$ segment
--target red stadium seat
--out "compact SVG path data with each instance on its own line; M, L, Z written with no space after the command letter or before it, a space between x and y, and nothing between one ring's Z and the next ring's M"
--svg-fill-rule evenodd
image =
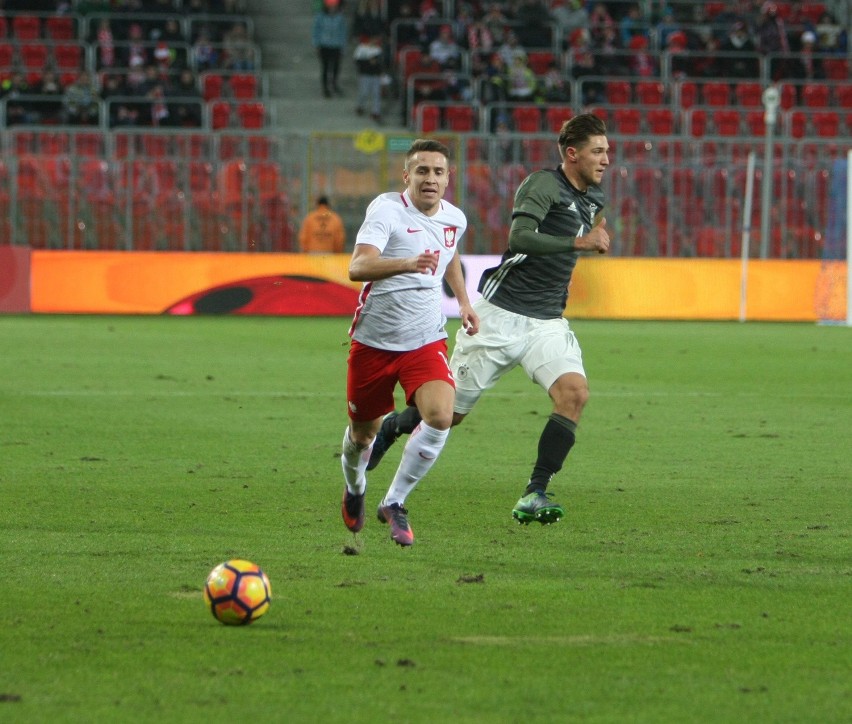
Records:
M527 53L528 65L536 75L543 75L548 71L550 64L554 62L556 57L552 51L530 51Z
M664 108L652 109L647 112L647 118L649 130L653 133L659 135L669 135L674 133L675 123L675 116L672 110Z
M764 136L766 132L765 123L765 112L753 110L746 113L745 121L751 135L754 136Z
M148 157L155 158L164 158L171 155L171 151L170 147L171 137L163 134L155 134L143 134L140 139L143 154Z
M632 96L630 83L626 81L608 81L605 85L605 92L607 103L613 105L626 105L632 103Z
M713 111L713 124L717 135L728 136L737 136L740 132L740 116L738 111L729 109Z
M231 126L231 104L226 101L214 101L209 104L210 114L210 122L212 130L217 130Z
M636 83L635 92L638 103L646 105L660 105L665 103L665 87L663 83L654 81L641 81Z
M239 73L231 75L229 80L231 89L235 98L242 99L252 99L258 97L258 79L256 75Z
M730 105L730 87L727 82L722 82L711 81L704 83L702 89L702 99L704 104L710 106L725 107Z
M14 37L18 40L38 40L41 36L41 21L40 17L36 16L19 15L12 18L12 28Z
M701 137L706 134L707 126L707 112L702 109L693 109L687 112L688 124L688 132L694 137Z
M834 90L835 100L836 106L846 109L852 109L852 84L846 84L836 86Z
M641 129L641 112L637 109L616 109L613 114L613 118L615 129L619 134L627 134L634 135L639 133Z
M744 107L762 107L762 100L763 88L761 84L756 82L742 82L736 84L734 93L738 105Z
M69 137L67 133L47 132L42 132L37 135L36 141L39 153L50 155L64 154L68 152L69 148Z
M802 111L791 111L789 117L789 132L792 137L800 139L805 137L807 133L807 114Z
M470 132L476 130L476 110L471 106L463 105L457 106L446 106L444 114L444 125L449 130L457 132Z
M426 133L430 133L439 129L441 125L441 112L439 107L433 104L425 103L420 103L415 110L416 127L421 131Z
M53 49L53 55L57 69L65 70L80 70L83 66L83 50L82 46L74 44L56 44Z
M831 92L829 86L821 84L816 84L813 83L805 85L802 89L802 104L807 107L812 108L824 108L830 106L831 100Z
M823 66L825 74L827 80L845 81L848 82L850 77L850 68L849 61L844 58L827 58L823 60Z
M812 123L816 135L820 137L829 137L833 138L839 136L840 126L840 117L838 113L831 111L826 111L812 114Z
M68 40L72 40L76 38L76 32L74 18L67 16L50 16L45 21L45 27L46 37L55 41Z
M8 68L14 65L14 47L10 44L2 43L4 44L0 44L0 68Z
M512 109L512 119L515 132L531 133L535 133L540 130L541 118L541 113L538 106L519 106Z
M19 57L22 65L25 70L44 70L48 63L49 55L47 46L39 43L22 43L19 47Z
M252 102L248 103L240 103L237 107L237 114L241 127L248 129L259 129L264 127L266 118L266 113L264 104L260 102Z
M550 106L545 112L545 123L548 130L557 133L561 130L562 125L573 116L573 110L569 107L562 107Z
M205 72L201 74L201 84L202 96L205 101L215 100L221 97L224 84L224 78L221 74L209 72Z
M795 86L790 84L782 84L780 88L781 96L780 106L782 110L789 110L798 105L797 91Z
M680 108L685 110L691 108L698 103L698 91L697 84L692 81L682 81L677 88L678 101Z

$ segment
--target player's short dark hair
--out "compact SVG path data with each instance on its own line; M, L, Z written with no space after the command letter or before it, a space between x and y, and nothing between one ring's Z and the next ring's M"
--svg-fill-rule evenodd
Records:
M408 163L412 156L420 152L435 152L443 154L449 161L450 155L450 150L446 145L434 139L416 139L412 144L406 153L405 162L405 168L408 169Z
M585 144L593 136L606 135L606 124L602 119L590 113L575 116L564 123L561 128L558 139L558 144L563 154L568 147L578 148Z

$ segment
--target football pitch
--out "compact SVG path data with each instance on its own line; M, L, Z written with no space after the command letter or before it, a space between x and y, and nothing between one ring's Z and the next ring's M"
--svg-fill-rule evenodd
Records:
M550 402L518 369L502 381L452 434L439 462L407 501L416 542L409 550L395 546L373 514L399 460L399 444L369 476L367 525L356 538L341 524L339 448L344 429L348 319L0 316L0 544L3 566L3 623L0 627L0 722L801 722L836 723L852 721L852 554L850 516L852 466L852 329L792 324L576 321L592 394L566 466L550 487L567 514L556 526L517 526L510 514L530 472ZM272 582L270 612L250 627L223 627L203 607L201 588L212 566L238 556L260 563Z

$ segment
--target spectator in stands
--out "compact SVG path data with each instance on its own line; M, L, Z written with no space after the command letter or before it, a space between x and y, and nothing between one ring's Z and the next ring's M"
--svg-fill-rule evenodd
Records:
M831 53L841 55L847 53L848 37L848 32L843 26L839 24L831 13L825 11L820 18L816 26L815 31L817 38L817 43L816 48L818 52L825 53Z
M804 80L820 80L825 78L825 74L821 57L815 57L816 34L812 30L807 30L801 35L800 42L800 48L797 55L791 64L791 77Z
M623 48L631 47L631 40L635 37L644 37L647 41L649 24L643 16L641 7L637 4L631 4L626 14L619 22L620 43Z
M510 102L528 102L534 100L538 91L538 84L536 76L530 67L526 56L515 55L513 64L508 68L508 98Z
M467 27L466 33L462 39L461 43L462 47L481 57L489 55L496 46L494 37L491 31L485 22L481 19L475 19Z
M668 36L672 33L681 30L681 25L676 19L673 8L667 4L662 11L660 21L655 25L655 30L657 41L657 47L662 48L666 47Z
M193 43L191 52L195 69L200 72L218 67L219 54L212 41L211 31L208 26L204 25L200 29L198 35Z
M682 79L692 75L692 69L686 32L678 31L669 35L665 51L669 55L672 74L675 79Z
M591 48L591 35L589 29L578 29L573 32L570 38L568 51L570 64L570 71L573 78L580 79L586 76L592 76L599 75L600 71L596 64L596 58ZM581 86L582 91L581 102L586 106L591 106L599 104L605 100L603 81L582 81Z
M458 70L461 66L461 49L452 34L452 29L450 25L442 25L438 37L430 43L428 52L431 59L437 63L442 70Z
M31 92L41 97L35 108L38 108L38 122L59 122L62 108L62 98L64 90L57 74L51 70L46 70Z
M318 198L316 208L307 214L303 221L299 230L299 243L301 251L307 253L344 253L346 238L345 228L340 216L331 209L328 197L323 195Z
M486 104L503 103L508 102L508 82L506 65L502 55L496 52L490 55L482 76L480 90L482 102Z
M761 8L761 18L757 27L757 42L758 50L765 55L774 54L785 54L791 52L784 20L779 16L776 2L766 1ZM789 59L784 57L773 58L771 73L773 81L789 76Z
M346 43L347 35L347 29L346 18L340 10L339 4L340 0L324 0L323 8L314 18L312 37L313 47L317 49L321 67L321 83L324 96L330 99L332 91L342 96L342 90L338 84L341 56Z
M527 52L521 44L518 37L514 31L508 30L505 35L505 39L499 48L498 52L507 68L513 68L515 57L521 57L526 60L527 56Z
M631 37L628 48L632 51L629 57L629 66L630 74L637 77L650 78L658 76L658 65L655 58L649 51L649 41L647 36L638 34Z
M493 39L495 46L501 46L506 40L506 34L508 31L509 20L503 12L501 5L497 2L493 2L488 5L487 9L482 18L482 22L488 29Z
M96 38L97 68L111 68L116 65L116 54L113 34L109 18L105 17L99 20Z
M96 89L89 73L84 71L79 74L76 80L65 89L63 100L63 109L62 113L64 123L72 125L85 125L96 124L99 119L100 100Z
M108 101L109 125L111 127L121 126L125 127L138 125L139 109L126 100L118 100L130 96L131 92L126 85L124 77L118 73L109 73L104 76L101 92L102 99Z
M401 22L392 25L396 30L396 44L398 50L409 47L423 48L426 43L425 37L421 37L421 32L418 25L413 4L408 0L404 0L399 6L396 19Z
M566 103L570 102L570 86L567 80L563 75L556 61L552 61L548 63L547 70L540 80L540 87L543 100L549 103Z
M606 29L615 29L615 23L609 11L605 2L596 2L593 7L589 15L589 27L593 44L598 44L602 41Z
M599 75L617 76L629 74L626 55L622 53L618 41L618 34L615 27L606 27L602 32L597 43L594 44L593 49L596 70Z
M745 22L741 20L736 20L720 46L719 65L720 74L726 78L741 79L758 79L760 71L760 62L757 56L757 49L748 32Z
M121 49L120 58L119 58L121 66L131 68L143 67L148 64L150 57L150 52L144 39L142 25L138 23L132 23L129 29L129 38L127 42Z
M223 37L224 68L233 71L253 71L255 67L254 48L248 36L246 25L242 22L235 22Z
M4 79L0 85L0 99L6 100L6 126L37 122L32 107L20 97L31 94L32 90L24 74L19 72L14 72L8 79Z
M184 68L180 73L177 79L166 88L166 95L171 98L175 98L177 102L169 102L169 111L175 125L183 127L200 127L202 120L202 95L200 91L194 74L190 69Z
M356 47L354 53L357 76L357 89L356 112L359 116L369 111L370 116L376 123L381 124L381 77L384 71L384 50L382 40L382 34L377 33L370 36L363 36Z
M419 18L417 25L423 49L428 49L429 44L438 36L438 26L434 21L440 20L441 17L434 0L421 0L419 8Z
M551 4L551 16L556 24L560 31L561 37L565 39L565 47L568 47L568 40L571 36L573 32L579 29L587 29L589 24L589 16L584 4L581 0L554 0Z

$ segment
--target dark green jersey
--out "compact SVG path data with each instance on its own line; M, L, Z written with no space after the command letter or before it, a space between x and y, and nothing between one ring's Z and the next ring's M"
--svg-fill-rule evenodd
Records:
M561 168L532 172L518 187L514 200L513 217L528 216L537 222L539 232L566 238L565 252L536 255L517 253L507 250L503 255L499 266L485 270L479 284L479 291L488 301L504 309L534 318L545 319L561 317L564 312L568 295L568 286L579 255L572 245L571 239L588 234L604 205L603 191L597 186L590 186L585 193L578 190L569 182Z

